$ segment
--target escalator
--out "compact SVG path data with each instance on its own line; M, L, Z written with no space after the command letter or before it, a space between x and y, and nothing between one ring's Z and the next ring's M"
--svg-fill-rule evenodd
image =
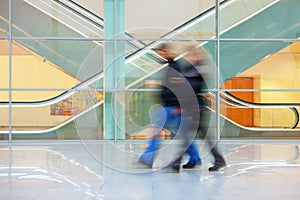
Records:
M287 38L296 39L299 35L300 28L299 23L300 19L297 15L297 6L292 6L297 4L297 0L289 0L285 1L270 1L265 4L263 4L254 11L245 17L245 12L239 12L235 16L231 23L226 26L221 23L221 38L253 38L255 41L221 42L220 46L221 52L220 56L222 83L238 75L242 72L261 62L263 58L275 53L292 44L292 42L261 42L258 38ZM281 124L276 126L270 125L267 127L247 127L239 124L222 115L224 122L224 126L222 126L222 132L221 136L225 138L248 137L259 138L264 137L268 138L277 137L300 137L300 131L297 127L299 118L298 113L299 104L274 103L255 105L249 102L248 106L252 105L253 108L260 109L275 109L279 108L289 113L290 122L286 124ZM208 14L203 18L195 19L188 24L183 25L177 29L180 34L196 29L205 32L201 27L207 27L198 25L203 23L208 24L213 16ZM225 10L221 8L221 12L232 12L234 8L243 8L243 6L237 4L243 2L239 1L228 1L224 7L229 8ZM210 52L214 61L215 57L215 42L206 42L198 44ZM176 31L164 36L167 38L176 37ZM289 21L289 16L284 15L286 10L293 16L293 20ZM132 87L139 84L141 80L128 85ZM154 77L156 73L146 75L150 79ZM281 113L276 114L280 116Z
M103 19L84 10L75 5L71 1L57 0L17 0L12 2L12 17L13 21L12 34L17 37L50 37L54 40L25 40L20 39L16 41L28 49L59 67L67 73L78 79L83 81L98 73L103 71L103 42L101 42L104 33L103 24ZM8 19L8 5L8 1L3 1L0 10L1 15L0 18L1 30L3 35L7 35ZM132 52L144 47L143 42L133 41L126 42L126 53ZM80 40L67 39L65 40L55 40L56 37L80 38ZM99 41L89 40L89 38L99 38ZM125 38L131 38L130 34L125 34Z
M275 18L269 18L276 13L278 17L281 10L290 9L289 13L297 13L296 8L290 8L292 5L298 3L294 0L289 0L284 2L276 1L260 1L255 10L251 10L240 0L227 1L221 5L221 12L231 12L234 7L239 5L239 8L243 8L248 11L236 16L228 24L222 25L221 32L221 37L233 37L238 33L244 32L246 37L252 36L261 37L274 37L272 33L281 33L284 35L277 35L275 38L287 37L292 38L292 34L298 31L297 24L300 20L296 18L287 22L283 20L279 21ZM50 41L41 42L23 41L23 45L35 52L39 52L52 62L59 66L63 66L64 70L74 75L81 80L88 80L92 77L96 77L101 78L102 67L97 66L91 69L91 67L81 67L83 50L89 53L96 48L96 55L102 54L102 47L100 43L90 42L84 47L80 42L60 41ZM227 80L233 77L257 63L264 57L281 49L290 44L290 43L272 45L260 42L258 46L256 43L246 42L248 43L236 43L236 45L229 43L221 43L221 58L223 79ZM160 62L145 55L151 53L151 48L156 46L159 43L155 42L127 57L126 62L126 68L135 76L128 80L126 84L127 88L135 88L139 87L142 81L155 74L163 68ZM213 17L213 10L197 17L183 26L179 27L175 31L165 35L164 38L171 38L176 36L176 33L183 33L191 31L194 29L201 31L202 24L209 23ZM273 28L262 32L269 35L260 35L260 33L253 29L247 30L251 27L248 23L252 23L259 27L265 26L261 22L265 19L274 19ZM63 25L58 25L63 32L72 37L82 36L79 32L75 33L68 27L60 27ZM207 42L200 45L206 49L214 56L214 42ZM15 29L15 35L23 35L26 31L20 31L29 26L25 24L24 27L19 27ZM14 5L15 8L30 9L35 15L37 11L33 11L31 5L26 5L26 8L19 5ZM57 46L61 46L62 52L51 52L51 46ZM233 55L229 53L236 49L243 49L243 51L239 51L240 55ZM88 63L103 63L98 60L94 60ZM143 58L147 61L142 64L141 58ZM42 32L47 33L45 26ZM76 51L80 49L81 53L72 51ZM47 15L47 20L49 21L50 17ZM77 44L80 48L76 48ZM35 35L34 33L29 35Z
M96 91L95 86L102 89L103 53L103 46L101 39L103 36L103 19L89 12L73 2L64 0L51 0L45 1L29 0L23 1L13 1L13 28L12 32L13 36L20 37L26 36L35 37L54 37L54 40L21 40L15 40L14 43L18 43L35 54L44 58L44 61L49 61L66 73L77 79L80 84L74 82L74 87L56 97L42 101L34 102L12 102L13 109L26 110L22 112L29 113L47 112L52 109L53 105L63 102L76 101L80 104L80 100L84 101L84 106L80 106L79 111L77 110L60 120L58 125L40 127L37 131L34 124L28 127L20 125L12 128L12 132L16 133L14 138L22 137L23 133L30 138L40 137L43 138L56 138L57 135L65 135L65 131L60 131L66 127L72 127L67 129L73 130L76 125L72 122L79 118L88 118L89 110L95 110L101 114L102 97L101 92ZM3 35L7 35L8 19L8 4L8 0L1 5L0 30ZM146 45L139 41L130 40L125 44L127 54L142 48ZM55 37L63 37L80 38L84 41L66 40L55 40ZM141 57L138 62L144 65L148 62ZM0 107L8 108L8 102L2 102ZM101 41L89 40L90 37L99 38ZM125 33L125 38L131 38L131 35ZM8 132L4 129L0 129L0 133L4 133ZM78 138L73 133L69 138ZM96 121L93 126L98 126ZM75 92L75 90L83 90L79 92ZM8 113L8 109L3 111ZM79 95L77 93L85 93ZM64 132L61 134L56 132ZM14 111L12 113L19 113Z
M289 38L284 42L269 42L253 41L241 42L243 41L235 42L221 42L220 46L220 50L222 53L220 57L221 69L224 82L225 81L234 77L258 63L264 58L277 52L293 43L293 41L288 41L288 39L297 39L300 35L300 28L299 24L300 20L300 16L297 14L298 10L298 0L285 0L283 1L273 1L270 6L257 13L246 20L238 23L233 27L227 30L222 31L220 37L223 38L249 38L258 39L262 38L279 39ZM204 46L214 52L213 44L206 43Z
M221 137L226 138L235 138L237 137L245 139L250 138L250 139L273 138L285 138L294 137L296 138L300 136L299 119L299 113L300 103L284 103L286 102L278 103L259 103L249 102L239 98L229 92L221 92L221 107L224 107L221 110L221 122L223 119ZM287 120L281 124L255 127L256 126L245 126L237 123L228 116L225 109L229 107L237 109L253 110L257 113L261 113L260 112L265 109L273 109L273 115L279 115L282 113L288 113L289 120ZM210 108L211 112L214 112L214 110Z

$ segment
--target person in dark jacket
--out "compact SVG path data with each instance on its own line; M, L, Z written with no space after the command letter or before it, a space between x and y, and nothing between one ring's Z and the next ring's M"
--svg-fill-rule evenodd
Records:
M190 78L185 77L182 73L182 68L177 60L175 61L170 47L166 44L161 44L156 50L159 54L167 60L168 65L165 71L162 83L162 90L160 96L165 110L167 114L167 119L164 128L168 129L171 125L173 129L171 132L174 137L177 133L180 138L185 140L185 151L189 156L189 161L183 165L183 168L193 168L197 165L201 165L201 160L198 149L193 142L194 137L187 134L187 132L196 130L192 128L190 119L193 114L193 109L197 110L192 105L197 101L193 102L193 98L200 88L196 83L198 83L194 77ZM179 171L181 162L181 155L172 164L175 171ZM179 129L181 125L182 129ZM194 108L189 108L191 106Z
M204 50L199 47L197 48L193 47L189 47L183 63L181 63L182 68L181 73L186 77L196 93L200 94L201 93L205 93L204 91L208 89L213 87L213 81L212 68L207 60L207 56L204 51ZM200 122L199 126L200 130L206 134L206 140L209 146L210 150L214 158L214 165L208 169L210 171L217 171L222 168L226 166L226 163L224 158L219 151L217 147L217 143L215 142L214 135L212 129L209 129L209 125L208 123L211 118L211 112L207 108L205 104L201 95L198 96L200 109Z

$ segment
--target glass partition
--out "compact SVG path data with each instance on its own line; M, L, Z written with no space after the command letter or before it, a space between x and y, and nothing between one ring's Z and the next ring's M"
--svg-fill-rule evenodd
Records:
M65 40L34 40L29 39L25 40L14 40L14 47L21 49L26 56L20 57L16 57L14 60L14 66L19 67L19 69L29 68L27 74L33 69L32 76L37 72L41 74L38 78L43 78L40 76L45 76L49 79L54 79L58 82L63 80L56 74L65 75L69 80L64 80L66 86L58 85L56 87L74 87L78 84L89 79L103 71L103 46L100 42L91 40L89 41ZM48 70L48 73L44 73L39 70ZM55 88L55 85L49 86ZM33 63L31 65L25 63ZM34 84L38 86L40 84Z
M281 139L290 139L298 137L299 117L299 77L296 75L299 73L298 48L299 42L260 42L249 41L245 42L221 42L221 69L223 73L224 81L221 86L221 94L222 100L221 105L224 106L224 117L229 120L226 122L227 126L223 129L222 137L226 138L231 137L251 139L263 138L266 139L274 138ZM228 53L223 53L222 49L226 49Z
M224 38L288 38L294 38L294 39L299 37L299 24L298 26L299 19L297 5L298 7L298 0L241 0L234 0L228 2L228 6L226 6L226 9L220 10L220 25L222 28L221 37ZM236 14L232 15L233 11Z
M299 58L298 54L299 50L299 42L262 42L248 41L246 42L222 42L221 44L220 65L223 77L225 88L236 89L249 89L264 90L268 89L273 90L295 90L299 89L299 70ZM269 98L273 100L278 98Z
M139 78L126 86L125 102L126 130L126 139L143 140L151 138L156 130L154 126L152 112L158 107L164 106L161 97L161 90L164 85L165 77L167 71L169 67L165 59L147 68L143 67L149 65L142 62L137 62L135 66L138 68L141 67L146 71L144 76L139 76ZM205 96L208 91L214 91L216 80L216 65L214 60L213 60L215 52L215 42L209 42L201 43L194 41L187 42L185 41L174 41L172 42L165 42L169 47L175 59L178 63L180 67L180 73L184 73L186 66L184 62L187 58L185 55L190 48L194 48L203 51L204 55L201 55L208 60L204 61L209 65L210 76L205 76L205 81L208 87L201 95ZM165 128L160 131L160 139L172 139L171 131ZM157 51L150 49L148 50L155 54L159 55ZM215 123L215 119L208 119L211 123ZM211 129L215 128L215 124L211 124ZM199 131L199 137L201 134L200 129ZM209 45L204 45L205 43L209 43ZM212 115L211 118L216 117ZM162 43L162 41L156 41ZM128 78L131 75L130 72Z
M242 140L247 139L279 139L284 140L293 139L299 137L299 103L254 103L250 102L244 103L235 103L227 99L220 103L222 104L221 114L225 121L224 125L222 128L221 139L238 139Z
M9 119L10 113L8 108L5 108L3 102L1 102L0 105L0 140L8 140L9 138L9 129L12 127L9 127L10 122ZM6 98L9 96L9 92L7 90L1 89L2 90L0 94L1 94L1 101L3 97ZM6 106L8 107L8 103L5 103L5 107Z
M9 24L8 26L9 18L9 0L3 0L2 2L1 0L0 15L0 37L7 36L9 35Z
M9 41L4 39L0 39L0 71L1 69L0 78L0 140L8 140L8 134L4 134L3 131L9 132L9 120L8 116L10 116L9 110L7 109L4 110L2 106L4 105L8 106L8 100L10 95L9 90L9 73L10 75L9 66Z
M102 118L103 120L102 111L103 97L102 92L94 90L81 90L79 91L73 91L67 96L61 98L38 102L12 102L12 133L13 139L62 139L66 140L71 139L71 140L78 139L103 139ZM32 96L41 96L47 91L31 91L27 89L20 91L13 91L12 96L22 96L24 97L29 94ZM6 104L2 104L0 108L2 113L8 113L9 108ZM2 115L3 120L8 121L8 115ZM7 125L3 125L3 128L8 129ZM3 134L8 133L7 131L2 131Z
M206 106L206 112L201 114L209 116L206 123L221 139L278 138L291 138L297 135L298 123L299 63L299 21L296 0L220 0L216 7L216 0L202 1L193 0L188 2L182 0L172 1L106 1L30 0L12 0L12 35L8 33L9 23L9 0L4 0L0 6L0 56L1 61L0 86L1 137L6 139L10 128L14 139L61 139L124 140L147 139L146 135L151 132L151 107L161 104L159 95L161 90L162 81L167 65L166 60L155 49L164 42L170 44L175 58L183 66L188 47L192 47L207 53L206 65L211 66L209 76L205 75L205 83L208 87L201 94ZM203 139L205 135L202 130L198 130L197 139ZM163 139L171 139L170 133L165 129ZM9 40L12 48L11 55L9 49ZM27 116L28 112L35 114ZM279 116L285 116L283 121Z
M12 3L13 23L14 27L13 32L13 36L25 36L62 37L80 37L84 38L93 37L103 37L103 20L101 17L91 13L83 7L70 1L60 0L55 1L49 0L24 0L26 1L18 0L14 0Z

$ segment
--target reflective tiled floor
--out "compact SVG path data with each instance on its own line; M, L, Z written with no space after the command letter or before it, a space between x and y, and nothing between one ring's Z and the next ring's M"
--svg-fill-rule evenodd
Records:
M97 199L114 200L118 199L139 200L194 200L198 199L209 200L251 200L300 200L300 166L298 143L251 143L245 144L234 142L221 143L220 148L227 161L228 166L219 172L208 172L207 168L211 165L212 159L203 143L199 143L203 160L203 165L189 170L181 169L181 173L174 173L169 168L153 171L142 164L138 163L139 156L146 147L146 143L127 143L93 142L89 141L85 142L66 141L58 142L40 141L42 142L20 142L9 144L2 142L0 146L0 200L7 200L91 200Z

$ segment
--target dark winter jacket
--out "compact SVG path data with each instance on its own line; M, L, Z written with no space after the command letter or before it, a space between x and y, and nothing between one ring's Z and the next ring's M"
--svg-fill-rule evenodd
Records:
M197 96L198 99L197 93L200 93L203 87L204 81L201 75L197 70L194 65L184 62L179 61L175 61L171 59L168 60L169 65L166 70L161 93L161 98L165 106L180 106L180 102L188 102L191 98L191 96ZM192 94L189 86L191 86L193 90Z

